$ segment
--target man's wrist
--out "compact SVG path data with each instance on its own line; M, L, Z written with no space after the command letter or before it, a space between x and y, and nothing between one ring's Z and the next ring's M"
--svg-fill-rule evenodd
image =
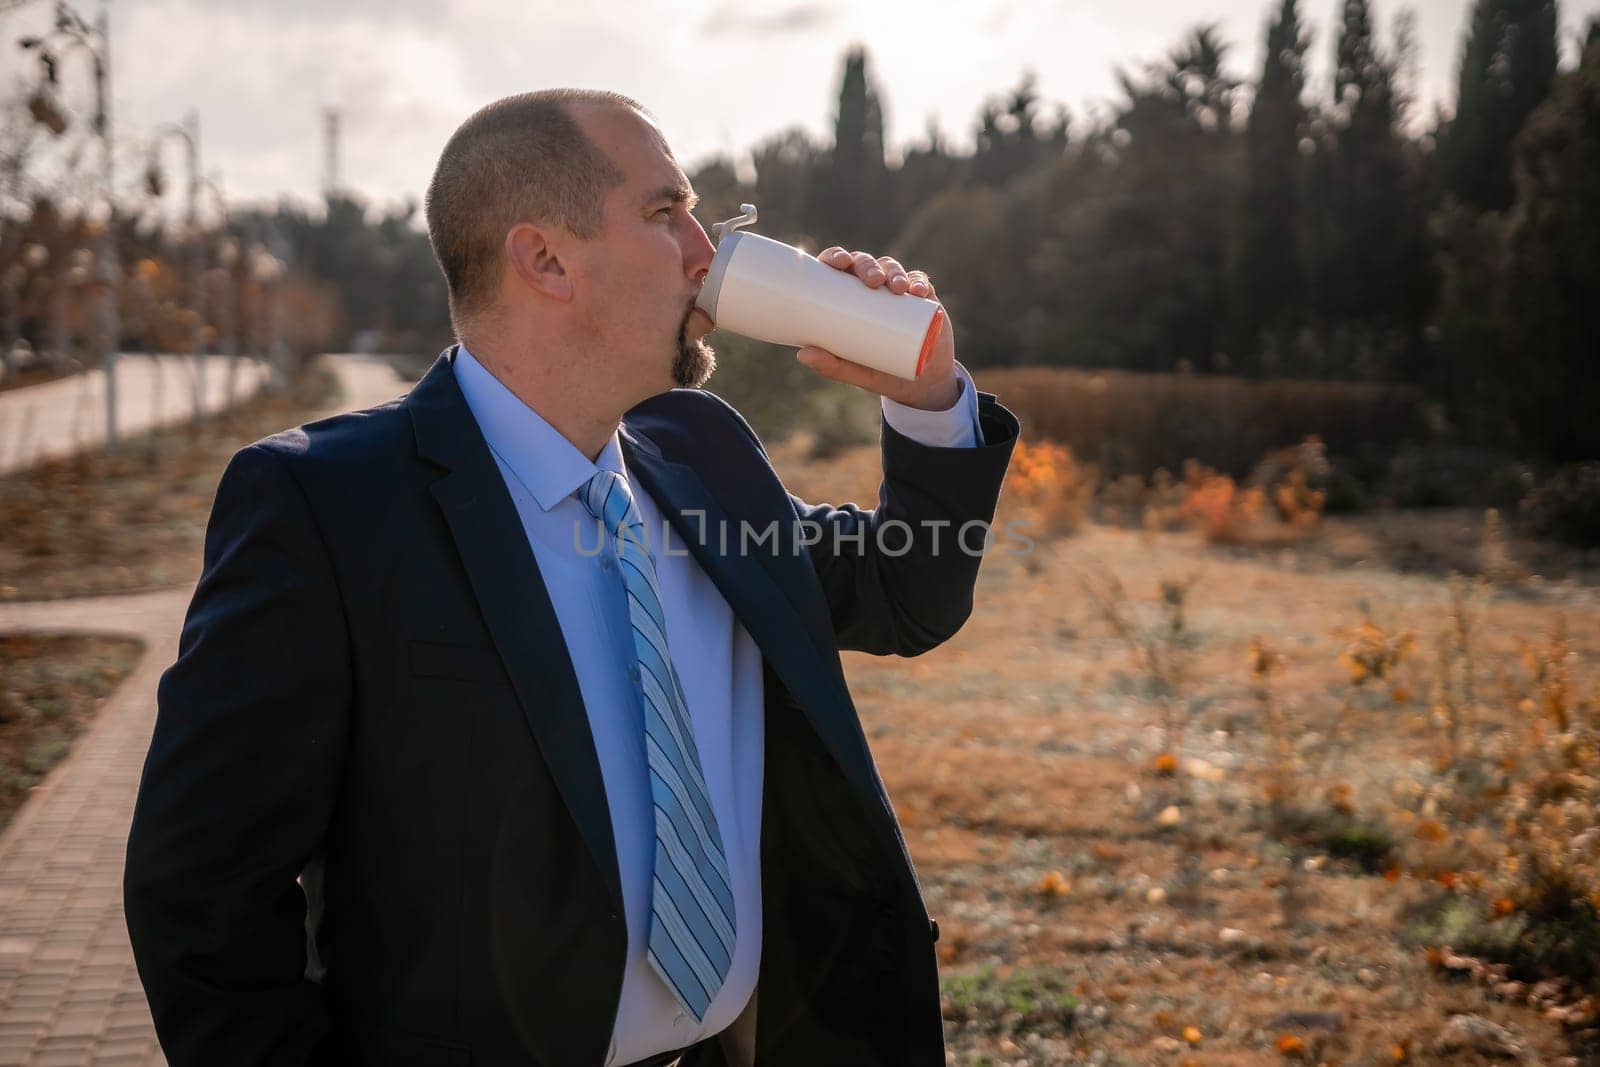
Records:
M885 423L903 436L923 445L949 447L971 447L982 442L975 385L967 371L958 362L955 367L956 383L956 398L943 409L923 409L885 397L880 398Z
M960 376L952 369L941 384L926 383L931 392L926 398L915 402L905 401L906 406L920 410L941 413L950 411L961 398L963 385Z

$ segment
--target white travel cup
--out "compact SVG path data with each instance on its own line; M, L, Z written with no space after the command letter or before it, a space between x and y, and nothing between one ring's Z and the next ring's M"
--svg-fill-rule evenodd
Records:
M945 313L939 302L908 293L895 294L886 286L870 288L852 272L837 269L788 244L737 228L756 221L756 206L742 203L742 215L712 226L718 238L717 250L696 304L718 328L767 342L795 347L816 346L850 361L909 380L919 377L944 325Z

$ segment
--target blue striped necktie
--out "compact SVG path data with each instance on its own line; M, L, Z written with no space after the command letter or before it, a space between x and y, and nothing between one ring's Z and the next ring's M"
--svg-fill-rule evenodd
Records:
M683 693L669 653L658 585L641 520L626 479L615 471L599 470L576 493L615 542L628 597L633 646L637 659L636 686L643 706L650 791L654 807L655 849L647 955L651 965L699 1023L729 972L734 944L734 904L724 846L712 809Z

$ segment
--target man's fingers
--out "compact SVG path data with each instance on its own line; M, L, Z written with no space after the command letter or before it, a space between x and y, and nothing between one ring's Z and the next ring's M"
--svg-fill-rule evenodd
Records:
M904 267L895 259L890 256L878 257L877 264L886 276L886 283L894 293L906 293L910 287L910 280Z
M831 246L816 255L818 260L838 269L851 271L872 289L887 285L895 293L907 293L937 300L934 288L926 273L920 270L907 270L893 257L876 257L862 250L849 251L840 246Z
M850 269L870 287L876 287L884 282L887 276L878 266L877 259L866 252L857 250L851 253L852 265Z

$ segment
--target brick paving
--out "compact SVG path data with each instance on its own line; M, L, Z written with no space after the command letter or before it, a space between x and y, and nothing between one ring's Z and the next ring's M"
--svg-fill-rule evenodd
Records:
M137 638L146 644L137 667L109 699L68 756L45 777L0 837L0 1067L164 1065L132 958L122 908L122 862L138 784L155 719L155 693L160 676L176 656L179 631L193 589L181 588L133 595L0 604L0 632L93 633ZM408 388L384 362L347 355L333 360L345 392L340 409L362 408L391 399Z

